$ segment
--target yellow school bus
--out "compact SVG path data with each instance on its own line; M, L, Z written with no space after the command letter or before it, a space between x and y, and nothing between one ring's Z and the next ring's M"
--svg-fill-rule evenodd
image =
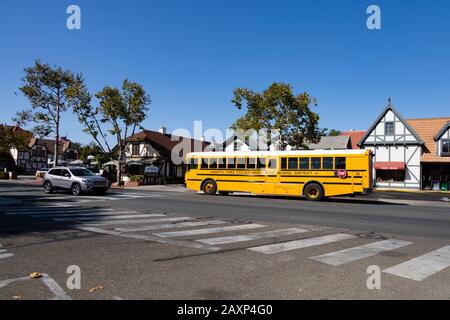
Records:
M186 172L185 179L186 187L209 195L218 193L224 195L234 192L241 192L257 194L295 196L304 196L309 200L317 201L328 197L335 196L361 194L368 194L372 192L372 153L368 150L345 150L341 151L315 150L310 151L224 152L211 152L191 153L186 156Z

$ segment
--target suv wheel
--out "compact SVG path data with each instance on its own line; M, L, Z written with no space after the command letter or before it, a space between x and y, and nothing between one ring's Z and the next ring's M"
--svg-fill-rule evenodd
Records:
M73 184L71 189L72 195L77 196L79 196L80 195L82 190L81 191L81 187L78 183L74 183L76 184Z
M50 181L46 181L44 184L44 192L48 194L52 194L53 193L53 189L52 185Z

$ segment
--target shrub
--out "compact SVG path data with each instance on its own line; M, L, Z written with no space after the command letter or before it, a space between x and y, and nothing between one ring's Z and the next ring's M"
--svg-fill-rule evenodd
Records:
M144 176L142 175L133 175L135 176L130 176L130 181L135 182L142 182L144 178Z
M9 179L9 173L5 172L0 172L0 179Z

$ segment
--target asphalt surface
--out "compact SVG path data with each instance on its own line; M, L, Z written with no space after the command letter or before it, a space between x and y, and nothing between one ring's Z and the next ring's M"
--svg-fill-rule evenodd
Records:
M45 195L38 186L0 183L0 299L299 299L450 299L450 248L450 205L447 194L435 193L417 194L390 192L378 192L366 197L340 198L314 203L297 198L264 197L247 195L209 196L188 192L178 187L157 187L145 191L133 190L113 190L104 197L86 196L77 198L63 193ZM81 269L81 289L69 289L67 268L74 265ZM367 286L369 265L379 267L381 289L370 290ZM398 247L377 251L377 243L392 243ZM34 271L43 276L38 279L27 278ZM331 253L335 260L322 256ZM351 251L336 254L345 248Z

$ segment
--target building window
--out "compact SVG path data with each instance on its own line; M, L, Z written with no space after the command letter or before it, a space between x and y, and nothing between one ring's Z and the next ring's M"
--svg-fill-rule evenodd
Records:
M450 156L450 140L443 140L442 143L442 148L441 155L444 156Z
M376 172L377 182L401 182L405 181L405 170L377 170Z
M132 147L132 155L135 156L139 156L140 154L140 144L133 144Z
M393 122L386 122L385 125L385 135L389 135L391 136L395 134L395 123Z

